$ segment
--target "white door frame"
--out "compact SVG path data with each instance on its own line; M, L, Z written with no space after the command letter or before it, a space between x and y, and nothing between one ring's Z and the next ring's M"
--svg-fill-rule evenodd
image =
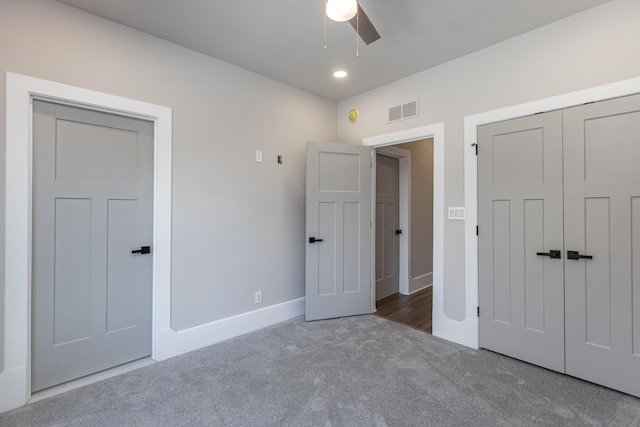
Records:
M478 223L477 210L477 159L474 145L477 141L477 127L482 125L531 115L541 112L551 111L608 99L640 93L640 77L595 87L553 97L464 117L464 156L466 221L465 228L465 296L467 317L470 313L475 314L478 303L478 253L476 227ZM479 326L476 322L475 336L469 336L467 342L461 343L474 348L479 348Z
M437 123L429 125L401 131L370 137L363 139L363 145L378 148L398 144L433 138L434 152L433 172L434 176L433 191L433 291L432 334L456 342L460 341L457 322L447 318L444 312L443 284L444 266L444 214L445 210L444 201L445 129L445 123ZM372 168L372 182L375 182L375 168ZM375 311L375 298L372 298L372 312ZM372 250L372 266L375 266L374 250ZM375 242L375 231L372 226L372 237ZM372 277L376 277L373 270Z
M167 358L169 353L166 334L170 329L171 207L171 180L172 112L170 108L7 72L6 77L6 147L5 230L4 321L1 325L4 345L0 366L0 412L25 405L30 397L31 290L32 224L32 101L35 98L138 118L154 122L154 174L153 289L152 358L156 360Z
M397 159L399 166L398 170L399 186L399 204L398 208L399 218L399 228L404 231L399 236L399 252L398 256L399 270L399 293L405 295L409 295L409 277L411 270L411 248L410 244L411 218L410 212L411 200L410 196L411 192L411 183L409 178L411 175L411 152L407 150L402 149L392 146L386 146L375 149L375 152ZM372 286L375 308L376 292L376 287ZM374 195L376 191L376 181L372 181ZM375 209L372 212L374 225L376 224ZM376 176L376 171L374 170L373 176ZM373 245L375 248L375 239Z

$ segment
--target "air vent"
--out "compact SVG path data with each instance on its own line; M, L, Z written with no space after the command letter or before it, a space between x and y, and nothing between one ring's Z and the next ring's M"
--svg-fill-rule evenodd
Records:
M418 116L418 100L389 108L389 122L392 122Z
M402 106L397 106L395 107L391 107L389 110L389 122L397 121L402 119Z

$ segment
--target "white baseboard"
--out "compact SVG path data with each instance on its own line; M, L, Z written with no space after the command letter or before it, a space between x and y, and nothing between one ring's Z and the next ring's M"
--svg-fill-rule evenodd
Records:
M25 365L6 370L0 373L0 413L25 405L27 401L27 392L25 378L27 378L26 371L26 367Z
M409 287L408 291L409 291L408 295L410 295L429 286L433 284L433 272L428 273L414 277L410 277L409 282Z
M432 311L432 327L433 335L462 345L476 349L479 348L478 335L478 324L477 319L466 319L459 321L449 319L442 311Z
M28 399L28 403L32 403L41 400L79 388L92 384L144 367L151 365L155 362L149 357L147 357L112 368L90 375L58 385L32 394L30 399Z
M421 291L429 288L432 287L432 284L428 284L428 285L422 287L414 290L409 293L409 295L411 295Z
M176 331L169 329L158 332L156 343L157 348L155 361L160 361L251 332L303 315L305 311L305 297L212 322L182 331ZM26 365L25 365L0 372L0 413L23 406L27 403ZM46 395L34 396L34 401ZM144 364L153 363L146 360Z
M171 329L166 329L158 332L156 344L156 361L160 361L210 345L224 341L278 323L303 315L305 311L305 297L234 316L184 330L178 331Z

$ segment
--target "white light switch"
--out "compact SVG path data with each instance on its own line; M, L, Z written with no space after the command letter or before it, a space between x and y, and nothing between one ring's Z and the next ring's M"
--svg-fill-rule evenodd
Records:
M465 209L464 207L449 207L448 210L448 219L453 220L465 220L466 216Z
M262 151L258 150L256 150L255 155L255 161L260 163L261 162L263 161L263 155Z

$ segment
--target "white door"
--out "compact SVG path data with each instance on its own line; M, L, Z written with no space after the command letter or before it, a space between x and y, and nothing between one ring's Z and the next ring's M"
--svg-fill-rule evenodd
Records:
M480 342L482 347L564 373L564 314L562 212L562 111L548 113L482 126L478 130L478 163L479 269Z
M372 199L371 174L372 148L361 146L308 142L307 146L306 255L306 321L362 314L371 312L371 253Z
M151 257L142 246L149 247L152 240L153 124L145 121L34 100L33 131L34 154L33 208L32 376L32 391L36 391L150 355L151 351L151 300L152 296Z
M563 372L562 360L566 373L640 397L640 160L640 94L479 127L478 164L480 345L484 347Z
M574 253L565 259L566 317L566 357L567 373L640 397L640 95L636 95L577 107L565 110L564 150L565 192L564 232L566 250Z
M376 226L375 235L375 298L379 300L399 292L399 231L399 182L399 162L397 158L376 154L376 207L375 222Z

